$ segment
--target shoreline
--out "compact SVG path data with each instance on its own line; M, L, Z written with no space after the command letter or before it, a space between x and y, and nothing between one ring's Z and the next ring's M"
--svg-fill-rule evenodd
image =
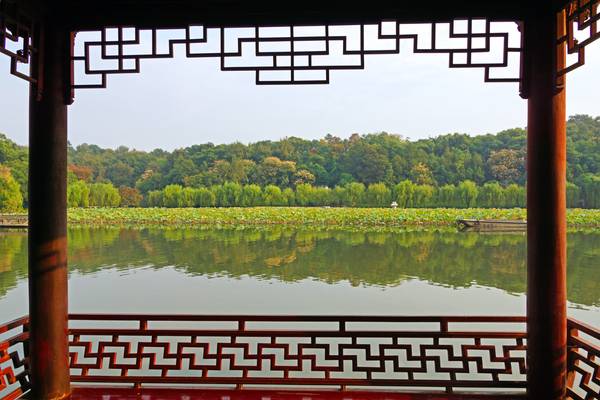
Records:
M525 220L526 210L521 208L507 209L487 209L475 208L471 209L437 208L430 209L420 208L399 209L383 208L337 208L315 207L265 207L233 208L72 208L68 210L68 222L70 226L87 226L104 227L108 226L131 227L226 227L230 228L253 227L273 227L278 226L323 228L332 229L373 229L384 230L404 228L455 228L458 219L504 220ZM600 209L568 209L567 214L567 228L579 228L600 229Z
M522 220L526 217L526 209L460 209L446 208L424 209L358 208L288 207L255 207L250 208L73 208L68 210L68 221L70 225L99 226L176 226L194 227L221 226L225 227L256 226L275 226L337 228L434 228L455 226L457 220L462 218L475 219L489 219ZM567 213L567 223L569 228L600 228L600 210L570 209Z

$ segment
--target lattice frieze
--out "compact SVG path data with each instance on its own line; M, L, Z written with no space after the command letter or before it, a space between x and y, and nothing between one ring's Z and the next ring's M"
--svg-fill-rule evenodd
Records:
M566 8L566 35L559 37L559 45L566 46L568 57L567 65L559 72L559 76L564 75L573 70L585 64L585 47L600 37L600 31L599 26L600 14L599 12L600 0L573 0Z
M103 328L70 328L71 373L73 382L172 383L251 385L272 385L405 386L435 387L449 391L467 387L505 388L520 391L525 387L525 330L510 331L505 329L512 324L524 328L524 320L517 318L493 318L474 322L467 318L402 318L384 317L381 321L370 317L343 319L332 317L266 317L243 319L239 317L219 317L216 321L208 317L190 317L184 324L193 328L175 329L183 320L172 321L169 328L156 326L164 321L132 318L140 323L136 328L122 326L123 321L103 322ZM505 328L503 332L481 332L470 327L483 323ZM75 316L72 321L98 323L95 316ZM448 329L449 324L460 324L460 328ZM300 322L304 323L301 330L293 326ZM208 328L217 322L222 326ZM421 324L424 330L415 330ZM108 321L110 316L99 317Z
M22 318L1 326L0 327L0 398L9 400L17 398L27 390L29 385L29 378L25 361L26 357L26 342L28 338L27 325L27 318Z
M106 87L108 75L140 72L141 61L147 59L173 58L178 51L190 58L215 58L220 60L220 68L224 71L254 71L256 85L329 84L331 71L364 69L367 56L405 52L446 54L451 68L482 68L485 80L491 82L519 82L521 45L517 24L513 22L495 22L479 19L471 19L426 24L402 24L392 21L385 21L378 24L274 27L233 28L197 26L174 30L142 30L135 28L116 27L94 32L78 32L73 59L75 70L74 89Z
M18 3L10 3L6 1L0 1L0 53L7 55L10 59L10 73L29 82L33 83L37 83L37 77L32 76L30 67L31 54L37 52L37 48L34 43L35 31L36 27L33 19L24 14L18 7Z
M110 75L140 72L142 60L172 58L179 54L192 58L210 58L218 60L222 71L248 71L254 73L256 85L328 84L333 71L365 69L368 57L379 55L390 55L408 52L447 55L449 68L478 68L483 70L486 82L521 82L521 64L522 47L517 23L479 19L468 19L419 24L407 24L384 20L378 24L268 27L237 28L233 27L194 26L169 30L110 27L94 32L80 31L71 60L74 71L71 89L104 88ZM39 83L38 92L41 96L41 77L32 76L31 56L38 51L38 24L18 7L18 2L5 0L0 2L0 52L10 58L10 73L33 83ZM569 55L567 65L557 73L559 78L585 63L585 47L600 37L600 30L598 26L600 0L572 0L566 8L566 34L558 39L559 45L565 46Z

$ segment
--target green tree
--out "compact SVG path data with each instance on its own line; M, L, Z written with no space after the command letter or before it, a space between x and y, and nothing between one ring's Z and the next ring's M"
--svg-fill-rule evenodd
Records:
M263 159L263 160L257 167L255 171L255 183L263 185L275 185L281 187L287 187L289 186L296 171L296 163L292 161L282 161L277 157L271 156Z
M345 186L346 199L344 203L346 206L355 207L362 205L364 201L365 193L365 185L361 183L351 182Z
M7 166L0 165L0 211L5 212L15 212L22 209L23 199L19 185L12 175L10 170Z
M231 182L227 182L222 185L222 191L221 196L225 197L225 199L221 199L221 206L225 207L226 206L239 206L241 203L242 187L239 183Z
M332 193L333 201L333 205L338 206L344 206L346 205L347 191L345 187L339 186L335 186Z
M173 184L171 185L167 185L163 190L163 194L162 199L164 207L173 208L181 207L184 205L183 194L183 187L180 185Z
M366 191L366 204L370 207L389 207L391 203L391 192L384 183L375 183L370 185L369 185Z
M505 194L505 206L511 208L516 207L520 207L522 208L526 206L526 197L525 188L520 186L516 184L511 184L506 187L504 192Z
M184 207L195 207L196 205L196 189L189 187L185 187L182 191L181 198L182 196L181 202L181 206Z
M446 184L439 188L437 192L437 198L436 205L439 207L443 207L448 208L458 206L456 199L457 197L455 193L456 189L454 185L450 184Z
M262 197L263 195L262 190L260 186L253 184L245 185L242 189L240 203L239 205L243 207L253 207L261 205L262 201Z
M315 204L311 204L314 199L314 194L315 188L311 185L307 183L303 183L296 186L296 193L295 200L297 205L302 206L307 206Z
M434 202L435 188L431 185L415 185L414 189L413 202L413 207L417 207L421 208L426 207L430 207L434 206Z
M294 191L290 188L286 188L282 191L282 195L285 200L285 205L289 206L293 206L296 205L296 195Z
M214 207L216 203L216 198L214 193L210 189L203 187L195 189L195 201L194 203L196 207Z
M197 173L197 167L191 159L187 157L184 150L175 150L171 156L171 160L167 163L168 167L165 176L165 183L182 185L185 184L185 178L193 175Z
M162 184L163 178L161 173L157 173L150 169L145 171L136 182L135 186L140 192L145 193L158 190L162 188Z
M414 202L413 200L414 196L415 186L410 180L404 180L396 185L395 186L393 192L394 202L395 200L400 208L406 208L414 206Z
M483 185L479 190L477 201L478 207L489 208L502 207L505 203L504 194L504 190L500 184L496 182L488 182Z
M584 207L589 208L600 208L600 174L597 175L593 174L585 174L581 180L582 198Z
M148 207L162 207L163 205L163 192L159 190L155 190L153 191L149 191L147 194L146 199L146 203Z
M124 186L128 186L133 184L135 180L134 173L134 169L130 166L124 162L119 160L118 162L112 163L107 167L106 172L106 178L115 186L119 187Z
M211 191L214 193L217 207L232 207L236 206L241 199L242 192L242 188L239 184L231 182L227 182L222 185L215 185L211 187Z
M281 190L278 186L272 185L267 185L263 191L263 201L265 205L270 206L283 206L287 205L287 200L284 196Z
M333 194L332 190L328 187L325 186L315 187L312 193L312 199L310 203L315 206L329 206L333 205L334 201Z
M244 159L234 159L231 164L231 173L230 180L236 183L245 184L249 183L251 175L256 167L255 161Z
M351 145L348 151L344 156L343 161L344 168L358 181L367 185L378 182L384 181L389 171L393 171L391 165L384 152L377 146L369 144L359 139Z
M568 181L566 186L567 208L577 208L582 206L581 189L575 184Z
M69 182L67 188L67 203L68 207L89 207L90 203L90 188L88 184L82 180L78 180L75 177L75 181Z
M28 151L26 147L18 145L9 139L4 135L0 133L0 165L8 168L14 180L18 183L23 201L23 205L27 207L28 185Z
M465 180L458 185L455 191L455 195L457 196L457 205L462 208L471 208L476 207L477 203L478 194L478 190L477 186L474 182L469 180Z
M110 183L94 183L90 185L89 205L95 207L117 207L121 204L121 199L117 188L116 188Z
M342 172L339 177L338 184L340 186L344 187L349 184L355 182L355 181L354 177L350 174L346 172Z

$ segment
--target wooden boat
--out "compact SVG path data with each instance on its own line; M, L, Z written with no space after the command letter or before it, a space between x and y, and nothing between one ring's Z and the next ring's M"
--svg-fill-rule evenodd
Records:
M463 231L467 230L486 231L519 231L526 230L527 222L523 220L489 220L467 219L458 219L457 223L459 230Z
M0 228L7 229L21 229L28 228L28 216L21 214L0 214Z

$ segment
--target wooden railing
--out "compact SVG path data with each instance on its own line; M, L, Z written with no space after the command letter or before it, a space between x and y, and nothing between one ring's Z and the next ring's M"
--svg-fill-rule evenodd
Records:
M29 336L28 329L28 317L23 317L0 326L0 399L5 400L10 400L19 398L29 388L29 378L27 365L28 343Z
M524 396L526 384L526 337L524 317L402 317L380 316L192 316L144 315L90 315L76 314L70 316L70 362L72 382L85 385L106 384L127 384L140 387L148 384L170 386L174 384L243 387L290 387L295 386L352 389L380 388L454 392L473 391L496 393L502 391ZM600 331L572 319L569 323L569 397L576 400L599 398ZM22 318L0 327L0 399L15 399L27 390L29 383L27 368L28 320Z
M568 394L570 399L577 400L600 399L600 330L579 321L569 318L568 323L569 336L568 334Z
M525 319L521 317L421 317L237 316L72 315L70 332L71 368L72 381L85 383L180 384L234 385L238 387L251 385L351 387L399 387L423 388L452 392L457 389L478 388L525 391Z

